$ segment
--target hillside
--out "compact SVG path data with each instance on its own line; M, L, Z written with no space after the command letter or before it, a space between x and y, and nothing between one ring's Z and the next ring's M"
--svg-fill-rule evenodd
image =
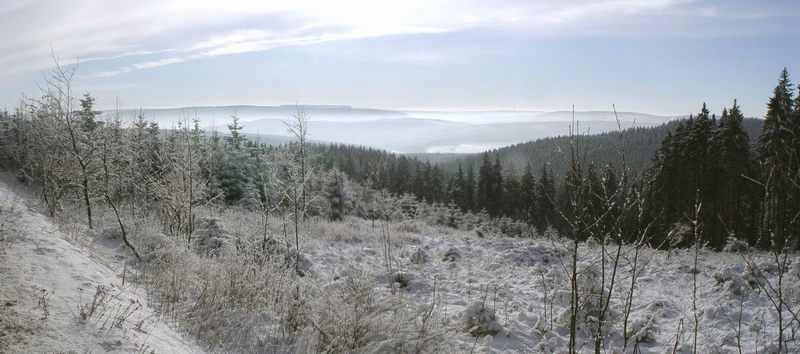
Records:
M649 166L654 155L667 133L674 130L679 121L675 121L651 127L641 127L626 129L621 132L614 131L597 134L584 134L578 137L580 155L584 156L585 162L602 165L610 161L619 166L621 162L620 153L624 143L627 163L633 171L640 171ZM562 176L567 166L566 156L569 146L569 136L561 136L545 138L495 149L488 151L491 159L498 157L504 168L512 168L519 174L528 162L532 167L537 172L545 162L551 167L557 176ZM477 172L482 162L482 153L463 155L430 155L431 162L439 162L440 167L450 173L455 173L460 165L465 168L471 165ZM753 147L761 129L762 119L749 118L742 121ZM429 155L416 153L415 157L423 160L428 159Z
M37 203L18 196L6 182L0 182L0 292L0 353L89 353L93 352L144 353L198 353L203 351L193 340L182 335L151 308L142 289L129 279L135 275L134 264L126 265L127 257L120 247L121 241L93 237L79 227L59 226L35 211Z
M226 238L214 258L201 255L199 249L168 246L150 260L160 266L165 287L178 286L182 295L173 299L166 312L155 313L149 306L140 284L129 280L123 286L120 266L126 258L118 243L73 227L66 236L44 217L32 211L5 184L0 184L3 215L0 268L3 277L0 337L0 352L136 352L175 353L203 351L166 326L163 317L180 319L182 327L195 328L222 351L249 352L313 352L325 347L335 352L356 346L367 353L400 352L558 352L567 347L570 283L565 265L570 261L569 243L553 235L523 239L492 233L477 238L475 232L432 225L429 213L412 219L376 223L352 217L341 223L311 218L301 239L305 277L293 278L277 263L249 269L245 256L236 256L235 244L256 244L247 231L260 227L258 215L234 207L223 211L203 210L218 219ZM703 352L768 352L774 349L775 316L765 293L760 291L758 282L776 282L777 273L770 267L767 253L741 254L701 250L696 268L692 262L693 253L684 249L668 252L625 245L621 250L623 259L610 308L605 346L644 352L692 352L692 278L697 275L698 349ZM591 349L592 313L598 310L590 300L603 285L599 260L604 252L596 242L581 243L578 285L582 292L577 339L584 353ZM309 326L293 335L281 334L282 318L273 316L292 308ZM796 255L791 256L785 291L796 294L800 274ZM80 312L90 307L99 284L105 292L94 315L81 321ZM394 270L386 272L383 251L388 248ZM632 280L635 284L629 312L625 302ZM299 306L286 300L303 293ZM270 233L278 232L279 224L273 222ZM761 268L756 275L748 263ZM139 243L145 235L135 235ZM793 341L788 348L798 349Z

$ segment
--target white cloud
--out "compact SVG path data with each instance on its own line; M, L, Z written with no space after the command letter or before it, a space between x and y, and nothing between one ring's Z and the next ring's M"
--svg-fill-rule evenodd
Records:
M0 77L13 72L44 69L51 63L48 56L51 45L64 58L82 57L84 62L99 62L118 67L87 74L91 76L111 76L136 70L154 68L200 58L267 50L277 46L304 45L333 41L401 34L436 33L480 27L492 28L537 29L548 26L563 25L599 17L622 16L666 9L687 2L683 0L587 0L565 2L558 0L535 1L517 0L495 2L443 0L376 1L372 0L308 1L299 0L278 2L250 0L208 1L186 0L171 1L151 0L126 1L82 0L71 1L47 0L28 5L23 1L4 2L0 9L0 20L4 25L0 32L0 49L4 54L0 61ZM441 60L429 55L407 55L408 60ZM134 58L142 58L135 63L129 63Z

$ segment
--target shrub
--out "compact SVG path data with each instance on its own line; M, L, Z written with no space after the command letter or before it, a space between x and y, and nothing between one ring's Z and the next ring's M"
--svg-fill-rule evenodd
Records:
M494 335L503 330L502 325L497 321L494 309L491 309L485 306L484 302L475 302L468 306L461 315L462 329L474 336Z
M414 264L423 264L429 262L429 255L421 248L417 248L417 249L410 257L410 261Z
M456 248L450 248L444 253L442 257L442 261L449 262L454 262L458 261L461 257L461 252Z

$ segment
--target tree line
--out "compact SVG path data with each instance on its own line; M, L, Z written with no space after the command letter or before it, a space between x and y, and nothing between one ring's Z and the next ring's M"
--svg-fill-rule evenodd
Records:
M751 136L762 122L745 119L736 100L717 117L704 104L698 114L654 128L638 128L592 136L555 137L482 153L476 166L466 157L454 168L376 149L339 144L290 143L285 145L268 145L245 136L235 114L226 134L205 131L187 117L173 129L163 129L140 113L128 127L117 114L102 122L97 119L100 113L94 109L95 98L88 93L78 100L71 91L71 68L59 68L48 76L42 98L27 99L12 113L0 113L3 165L17 169L22 179L36 182L51 216L57 212L63 197L81 201L89 228L93 226L93 205L99 201L115 208L130 201L133 212L145 212L155 202L166 233L192 237L192 208L200 204L240 205L276 212L286 205L298 203L289 214L370 215L370 191L383 190L395 196L409 195L418 201L443 205L464 212L483 212L493 217L507 217L525 222L542 234L548 227L568 234L577 196L582 201L580 213L598 220L596 226L622 221L610 211L620 198L641 200L640 210L627 210L625 219L631 229L650 224L653 244L687 245L695 241L686 235L695 233L712 247L720 248L733 238L764 247L789 242L796 244L800 206L800 165L797 154L800 149L800 96L796 96L787 71L782 72L758 138ZM579 140L577 164L565 153L555 153ZM520 152L536 151L519 171L513 161ZM636 161L649 149L656 150L647 168ZM683 225L692 232L674 232ZM530 162L550 157L536 166ZM650 148L662 136L659 148ZM71 162L65 165L63 155Z
M695 234L709 246L719 249L730 241L741 240L753 245L769 248L776 242L783 247L787 241L796 247L800 221L800 172L797 153L800 149L800 95L795 96L788 72L784 70L768 104L765 120L745 119L736 100L718 114L712 114L704 103L698 114L654 128L638 128L592 136L577 136L583 146L579 157L582 163L577 167L563 151L570 143L570 137L547 138L460 159L455 168L445 163L441 165L361 147L332 145L327 148L329 165L337 165L357 182L374 181L373 185L398 194L408 193L425 202L446 204L466 212L484 211L492 217L511 217L533 226L541 233L551 226L561 233L568 233L568 216L563 212L572 209L570 197L577 187L589 215L609 219L607 211L612 198L624 189L625 198L639 198L642 206L625 219L630 225L650 225L651 243L657 246L685 246L693 244ZM516 156L528 156L520 172L515 167ZM649 163L641 161L649 153ZM538 160L543 161L538 166L530 163ZM625 149L623 162L620 149Z

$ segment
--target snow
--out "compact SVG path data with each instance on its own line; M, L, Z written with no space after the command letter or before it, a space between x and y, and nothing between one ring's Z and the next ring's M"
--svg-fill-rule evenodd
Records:
M453 352L475 351L496 353L515 352L566 352L569 335L568 330L570 291L567 267L569 260L568 244L556 239L492 237L478 238L474 233L424 225L411 229L397 225L392 237L395 271L413 275L411 283L428 285L404 287L401 296L419 303L426 301L435 288L442 296L440 309L446 324L456 328L450 332ZM763 351L776 340L775 312L744 261L745 253L729 253L701 250L697 272L697 306L699 315L698 348L701 352L737 352L736 331L741 310L740 342L743 352ZM640 251L639 273L630 317L628 321L629 352L636 346L643 352L671 352L678 336L677 353L692 352L693 315L691 305L693 250L660 251L645 248ZM376 288L386 297L391 296L383 265L380 237L358 232L359 243L337 242L323 231L312 232L304 244L304 251L315 264L320 281L333 276L349 262L376 273ZM580 245L579 284L582 294L581 322L595 320L597 299L585 295L600 292L600 244L590 242ZM609 316L605 352L623 348L622 319L624 296L629 288L633 247L624 246ZM593 344L588 325L581 324L577 339L582 352L593 352ZM767 254L751 254L772 282L776 282L776 272ZM790 271L785 282L786 291L795 295L800 276ZM490 324L491 331L477 330L475 324L466 327L472 317ZM796 343L789 342L789 351L800 350ZM421 262L421 254L432 255L427 262ZM798 264L797 256L790 256L790 264ZM785 326L790 314L784 311ZM795 307L800 299L796 297L792 300ZM477 338L468 332L481 334Z
M450 353L566 352L569 340L570 290L570 243L556 237L512 238L495 234L478 238L474 230L459 230L427 224L418 220L375 222L350 217L338 223L312 218L302 228L300 253L309 270L298 281L309 294L304 300L302 313L324 332L308 326L298 328L292 340L274 351L314 352L323 341L344 347L361 346L363 352L414 351L414 344L392 342L393 331L421 328L417 324L428 323L424 314L432 308L435 318L427 328L436 344L426 349ZM191 337L184 337L148 306L143 286L121 280L126 261L132 260L112 231L101 231L97 237L78 229L58 229L48 218L33 211L7 184L0 183L0 231L0 352L203 352ZM693 250L680 249L669 252L643 248L639 252L635 294L627 324L627 351L691 353L694 322L692 307L692 280L697 279L698 352L714 353L774 351L777 335L775 310L760 284L776 284L777 268L766 253L700 251L696 269ZM211 221L206 228L227 241L215 244L213 255L183 250L174 254L170 247L157 250L180 266L186 262L186 274L213 265L207 279L241 272L234 263L226 263L234 245L261 242L257 232L252 236L248 230L262 229L260 216L238 209L205 212ZM593 352L594 341L591 335L599 313L598 294L610 290L602 281L601 246L596 241L579 244L578 284L581 294L577 342L581 352ZM624 245L606 325L603 352L622 353L625 296L629 290L635 248ZM278 326L273 313L260 315L224 310L207 309L214 326L237 327L244 335L232 338L256 338ZM800 302L800 260L792 253L784 281L784 296L794 310ZM246 351L253 347L246 343L214 343L225 351ZM783 312L787 339L798 325L787 310ZM285 239L270 239L266 248L284 253ZM95 294L105 300L95 313L88 317ZM788 352L800 352L800 345L789 340ZM745 261L746 257L762 271L756 275ZM391 254L391 272L387 271L386 252ZM275 235L279 234L280 224L270 223ZM355 331L361 334L354 343L350 337ZM280 269L264 268L257 272L276 272ZM259 287L241 282L240 287ZM605 254L617 249L611 244Z
M0 353L35 353L60 352L88 353L92 352L183 353L205 352L191 340L183 337L149 308L142 290L129 282L123 283L122 275L126 258L116 248L108 248L82 236L69 237L62 232L46 217L36 212L5 183L0 182L0 207L3 227L0 236L0 339Z

